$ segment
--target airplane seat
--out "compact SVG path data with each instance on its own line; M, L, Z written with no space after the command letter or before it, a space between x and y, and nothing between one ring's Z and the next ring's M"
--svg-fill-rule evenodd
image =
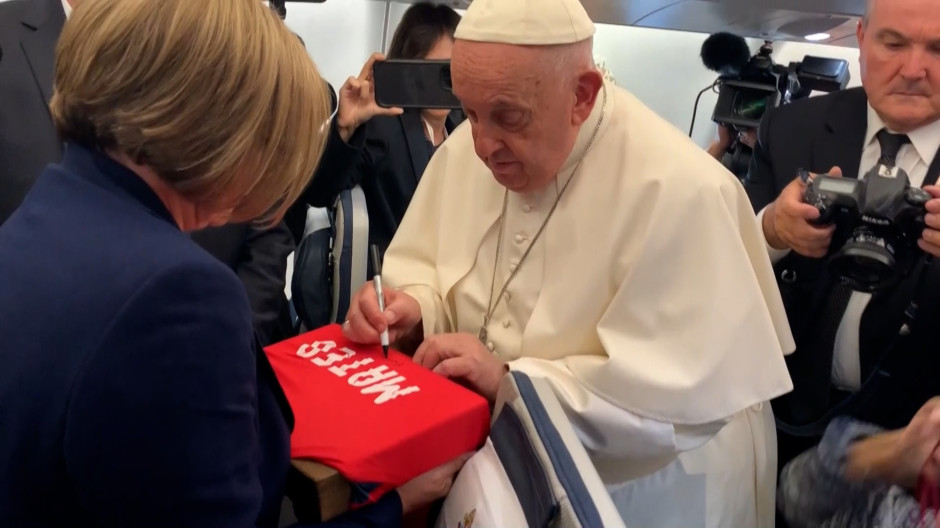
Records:
M312 330L329 324L345 321L352 297L368 279L367 275L369 250L368 241L368 214L364 194L360 186L341 192L331 209L309 207L303 237L295 253L293 274L291 281L291 302L297 315L295 327L298 331Z

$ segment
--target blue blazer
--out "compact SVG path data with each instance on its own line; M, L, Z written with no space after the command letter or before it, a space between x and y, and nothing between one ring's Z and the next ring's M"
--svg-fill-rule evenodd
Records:
M233 272L182 234L157 196L135 174L101 153L73 145L67 148L62 164L48 166L20 208L0 228L0 497L0 527L154 527L203 528L276 527L289 460L289 436L292 418L265 356L255 347L249 303L243 286ZM394 492L377 504L322 526L398 527L401 517L401 502Z

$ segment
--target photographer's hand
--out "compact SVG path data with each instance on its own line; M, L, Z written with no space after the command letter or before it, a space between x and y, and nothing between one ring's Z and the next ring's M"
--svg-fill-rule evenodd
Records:
M816 258L823 257L827 253L835 226L814 226L811 222L819 218L819 212L815 207L804 202L803 197L805 185L798 177L783 189L778 197L764 212L762 226L768 244L777 249L791 249L801 255ZM841 176L841 170L834 166L828 173L832 176Z
M921 238L918 242L919 247L924 251L934 256L940 257L940 188L934 185L930 185L923 188L934 198L927 202L925 207L928 213L925 217L926 228L923 233Z
M723 156L731 144L733 139L732 131L728 126L721 124L717 124L717 138L706 150L711 156L720 162Z
M738 141L752 149L754 148L758 140L757 129L749 128L748 130L742 131L738 133Z

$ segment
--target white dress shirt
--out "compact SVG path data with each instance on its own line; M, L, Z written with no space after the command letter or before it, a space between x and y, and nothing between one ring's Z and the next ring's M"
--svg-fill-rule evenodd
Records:
M835 386L845 390L856 391L861 387L861 372L859 348L861 317L872 295L856 291L852 294L835 337L832 379ZM930 164L940 147L940 119L926 126L907 134L911 142L902 146L896 159L896 164L908 174L911 185L922 186ZM866 173L876 164L881 152L880 145L875 136L886 125L869 103L867 110L867 125L858 178L863 179ZM767 248L772 262L776 263L791 251L774 249L768 244ZM761 225L766 207L757 214L758 225Z
M434 144L435 133L433 128L431 124L426 120L422 116L422 122L424 125L427 133L427 137L432 144ZM445 125L443 132L443 138L442 142L448 138L449 134Z
M62 0L62 4L67 19L71 16L72 8L68 1L69 0Z

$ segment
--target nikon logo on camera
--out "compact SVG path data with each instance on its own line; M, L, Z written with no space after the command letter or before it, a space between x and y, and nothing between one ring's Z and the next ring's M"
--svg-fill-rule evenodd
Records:
M862 215L862 221L866 223L881 226L890 226L890 221L886 219L878 217L871 216L866 214L867 215Z

